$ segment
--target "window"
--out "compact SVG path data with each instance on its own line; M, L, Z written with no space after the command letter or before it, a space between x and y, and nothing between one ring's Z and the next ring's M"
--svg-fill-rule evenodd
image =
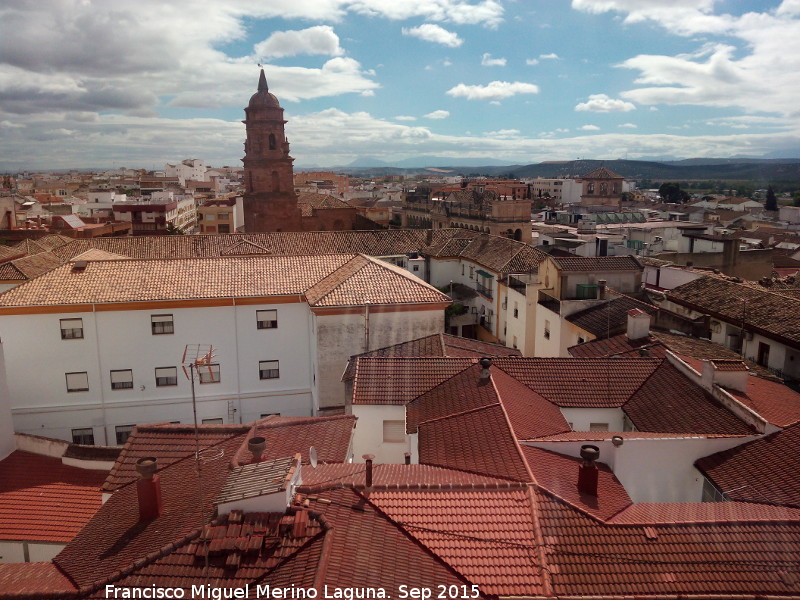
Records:
M89 391L88 375L87 372L74 372L70 373L66 373L66 384L68 392L76 392Z
M202 424L223 424L223 418L208 418L206 419L202 419Z
M550 324L549 320L545 320L544 327L544 338L546 339L550 339Z
M397 443L405 441L405 424L403 420L383 420L383 443Z
M518 349L518 340L517 336L513 336L513 347L514 349Z
M715 486L712 482L705 478L704 479L702 493L702 502L721 502L728 501L728 499L724 493Z
M133 383L132 370L128 369L126 370L111 370L110 374L111 380L111 387L113 390L124 389L133 389Z
M156 315L151 315L151 320L152 334L154 335L169 334L174 334L174 323L172 314L158 314Z
M470 266L469 269L469 277L470 279L474 279L474 267Z
M94 445L94 436L92 428L80 428L78 429L72 429L72 442L76 444L89 445Z
M269 361L259 361L259 369L260 379L274 379L279 378L279 361L275 360Z
M577 344L581 344L585 343L585 339L583 337L579 336L577 339Z
M219 224L217 229L218 233L230 233L230 225L228 224Z
M259 415L261 419L271 416L280 416L280 413L263 413Z
M177 367L162 367L155 369L155 378L157 387L173 386L177 385Z
M418 272L419 270L419 265L413 265L413 270L414 272Z
M115 427L116 441L116 445L121 445L125 444L125 443L132 432L134 425L124 425Z
M609 431L609 423L590 423L589 431L594 432Z
M516 302L514 303L513 316L514 318L518 318L518 303Z
M278 327L277 310L257 310L257 329L269 329Z
M220 383L220 367L218 363L210 364L198 367L199 381L201 384L210 383Z
M67 319L60 319L61 339L83 339L83 327L81 318L69 318Z

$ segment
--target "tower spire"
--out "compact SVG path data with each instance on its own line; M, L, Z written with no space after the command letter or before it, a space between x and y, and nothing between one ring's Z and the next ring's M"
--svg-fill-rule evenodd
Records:
M268 93L268 87L266 77L263 68L261 68L258 86L258 91L267 91Z

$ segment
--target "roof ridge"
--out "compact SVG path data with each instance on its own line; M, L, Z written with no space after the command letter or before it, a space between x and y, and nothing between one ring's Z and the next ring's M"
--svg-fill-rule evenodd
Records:
M667 359L665 356L660 362L656 368L651 371L651 372L640 384L628 397L620 406L620 408L624 410L625 405L637 394L654 375L664 364ZM636 357L630 357L635 359ZM682 373L680 374L685 377Z
M553 596L553 586L550 577L550 571L547 566L545 541L543 535L539 511L538 500L533 492L535 486L527 485L527 492L531 505L531 515L537 554L539 565L539 571L542 582L544 594L547 598Z
M444 379L434 386L422 392L404 404L407 406L418 399L447 383L457 376L472 368L477 364L477 360L473 358L466 359L462 358L461 360L469 360L470 364L452 375ZM439 357L401 357L404 358L441 358ZM374 357L377 358L386 358L384 357ZM452 358L450 357L440 357L443 358ZM463 414L461 413L453 413L456 414ZM469 411L463 411L468 413ZM437 418L443 418L442 416ZM430 420L436 420L435 418Z
M530 481L535 482L536 480L530 467L523 453L515 431L504 405L502 401L502 396L497 388L493 377L489 377L492 386L499 401L500 408L511 433L513 442L519 456L530 478ZM506 376L508 374L503 371Z
M428 424L444 420L462 416L483 410L496 407L497 406L501 406L502 403L498 400L497 402L490 404L447 415L419 422L418 427L424 424ZM432 465L436 467L441 465ZM444 468L450 468L449 466ZM513 433L513 428L511 430Z
M350 259L327 275L307 288L304 293L309 302L309 305L312 306L318 303L330 294L346 281L365 267L368 263L364 261L364 254L354 254ZM311 297L317 287L322 288L320 295L312 300ZM334 276L344 277L344 279L335 282ZM360 259L359 264L354 263ZM327 285L328 289L324 289Z

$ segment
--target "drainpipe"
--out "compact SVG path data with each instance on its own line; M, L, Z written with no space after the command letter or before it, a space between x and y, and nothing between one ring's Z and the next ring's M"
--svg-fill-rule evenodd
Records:
M364 317L364 328L365 326L364 335L364 352L369 352L369 337L370 333L369 328L369 310L370 302L366 300L365 304Z

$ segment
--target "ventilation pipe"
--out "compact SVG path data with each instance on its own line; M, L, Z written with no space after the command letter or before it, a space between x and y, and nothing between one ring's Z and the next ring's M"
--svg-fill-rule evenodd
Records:
M365 476L366 480L366 488L371 488L373 480L373 463L375 456L371 454L365 454L361 457L365 460L366 468L366 472Z
M255 436L249 439L248 442L248 449L252 454L252 462L256 463L260 462L264 451L266 447L266 441L264 437Z
M480 380L485 381L491 378L491 373L490 368L492 364L492 358L484 357L479 361L482 368L480 375Z
M595 462L599 457L599 447L592 445L582 445L580 451L580 455L583 461L579 468L578 485L578 489L580 493L597 497L598 491L598 478L599 472Z

